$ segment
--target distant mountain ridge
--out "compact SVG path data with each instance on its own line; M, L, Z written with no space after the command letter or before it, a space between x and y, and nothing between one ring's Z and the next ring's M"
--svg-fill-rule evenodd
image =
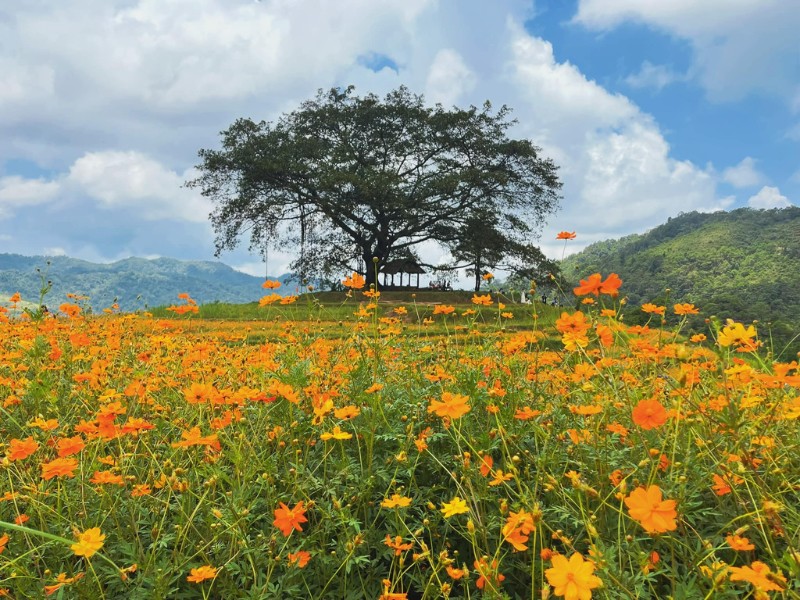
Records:
M622 292L633 306L647 302L666 303L689 302L695 303L703 312L697 320L698 329L703 328L702 317L715 315L722 319L731 318L744 322L759 321L761 334L766 336L768 323L778 344L789 343L800 331L800 207L768 210L740 209L729 212L683 214L645 233L596 243L562 261L562 274L573 283L593 273L618 273L623 280ZM800 349L800 344L796 340L791 347L793 353Z
M65 301L67 293L89 296L89 303L96 312L116 302L125 312L178 302L177 293L188 293L201 304L217 301L235 303L256 301L266 293L261 286L264 280L238 271L220 262L206 261L186 261L169 258L146 259L134 257L107 264L94 263L69 257L24 256L15 254L0 254L0 301L19 291L24 301L38 303L41 286L40 271L52 284L52 289L45 299L46 304L57 305ZM275 278L285 283L277 292L292 293L297 283L289 274Z

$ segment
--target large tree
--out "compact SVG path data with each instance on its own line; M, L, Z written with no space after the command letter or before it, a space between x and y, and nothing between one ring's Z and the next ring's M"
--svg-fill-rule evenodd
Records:
M216 204L211 219L216 235L216 255L237 245L241 236L249 232L251 248L263 249L265 238L272 244L298 248L299 257L292 267L304 275L326 276L344 269L362 270L370 283L375 282L374 257L381 264L429 239L454 249L460 236L487 214L494 222L515 228L508 239L528 238L558 205L560 187L555 164L528 140L508 138L507 131L514 123L506 106L493 113L491 104L466 109L425 106L423 98L402 87L381 99L373 94L358 98L351 87L323 92L273 123L239 119L223 133L221 150L200 150L199 176L186 184L198 188ZM498 248L502 254L513 248Z

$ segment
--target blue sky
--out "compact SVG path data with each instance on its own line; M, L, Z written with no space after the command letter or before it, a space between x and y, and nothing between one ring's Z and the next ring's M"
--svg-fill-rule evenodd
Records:
M0 233L0 253L63 254L100 262L133 256L213 259L214 236L208 221L209 201L180 185L192 175L199 148L217 148L220 132L240 116L272 120L324 88L354 84L359 92L383 94L404 83L431 102L462 106L490 101L512 107L519 122L512 135L530 138L560 165L565 194L560 212L542 226L541 246L549 255L561 255L554 233L564 229L578 231L573 251L598 240L644 231L683 211L783 207L800 203L800 54L795 36L800 27L800 3L777 0L599 0L341 0L335 3L318 0L75 0L69 3L0 3ZM247 251L245 245L220 257L228 264L255 274L264 273L260 257ZM270 253L271 271L282 273L293 255L278 247ZM428 261L446 260L444 250L432 245L421 248Z

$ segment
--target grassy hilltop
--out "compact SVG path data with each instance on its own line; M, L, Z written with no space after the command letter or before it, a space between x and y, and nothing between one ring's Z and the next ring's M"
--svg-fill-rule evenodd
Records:
M564 260L563 273L569 279L575 281L593 272L617 272L624 281L624 290L630 304L692 302L701 308L701 318L714 315L748 322L758 320L766 334L767 325L781 348L800 331L800 287L797 283L797 274L800 270L800 208L793 208L766 210L741 209L729 212L683 214L646 233L592 244L583 251ZM792 344L793 353L799 349L796 342ZM697 318L696 327L702 319Z

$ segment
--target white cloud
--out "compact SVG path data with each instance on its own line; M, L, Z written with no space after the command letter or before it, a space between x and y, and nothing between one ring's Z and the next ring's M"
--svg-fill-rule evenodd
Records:
M40 179L28 179L18 176L8 176L0 178L0 217L10 216L15 208L38 205L48 202L56 196L60 187L57 182Z
M560 166L564 187L563 209L545 235L554 235L559 229L580 230L582 240L589 240L595 232L623 234L657 225L669 216L701 206L717 206L713 173L700 169L688 161L677 161L669 156L669 146L651 117L643 112L626 97L610 93L595 82L588 80L573 64L556 62L550 43L516 28L513 34L513 53L512 74L524 102L517 107L517 115L525 126L525 133L544 147L545 153L553 157Z
M53 95L54 89L54 72L51 67L44 65L24 65L17 60L0 57L0 72L4 73L0 81L0 109L8 110L10 106L14 104L27 102L32 98L40 98Z
M43 249L43 256L65 256L69 253L62 247L48 247Z
M797 32L800 27L800 4L783 0L650 0L580 0L575 21L595 30L608 30L626 22L640 23L688 41L693 51L692 76L703 85L710 97L718 101L736 100L750 93L775 94L791 104L800 68L797 59Z
M758 193L750 197L747 202L749 207L759 209L785 208L793 205L788 198L782 195L777 187L764 186Z
M764 177L756 168L756 161L751 157L745 157L738 165L725 169L722 174L723 180L738 188L742 188L755 186L759 184L763 181Z
M673 83L685 80L685 76L679 74L673 71L672 68L664 65L654 65L648 61L644 61L639 71L626 77L624 82L633 88L653 88L658 91Z
M366 48L379 53L394 49L405 34L405 29L430 4L432 0L344 0L334 3L318 0L297 1L275 0L256 2L249 0L141 0L127 1L83 0L45 11L20 9L17 16L20 41L29 48L37 48L36 54L51 60L61 73L69 72L78 83L120 98L130 98L167 110L263 93L300 81L326 81L336 69L353 63Z
M194 222L207 222L212 206L210 202L194 191L181 187L189 173L179 174L166 168L156 161L141 153L132 151L124 152L108 151L88 153L77 160L70 169L66 181L92 197L100 201L102 207L109 209L122 208L133 208L148 220L173 219Z
M476 78L474 74L465 63L462 57L455 51L451 49L443 49L438 52L430 68L427 79L425 96L427 101L433 103L440 103L447 107L457 104L463 95L473 89L476 83Z

